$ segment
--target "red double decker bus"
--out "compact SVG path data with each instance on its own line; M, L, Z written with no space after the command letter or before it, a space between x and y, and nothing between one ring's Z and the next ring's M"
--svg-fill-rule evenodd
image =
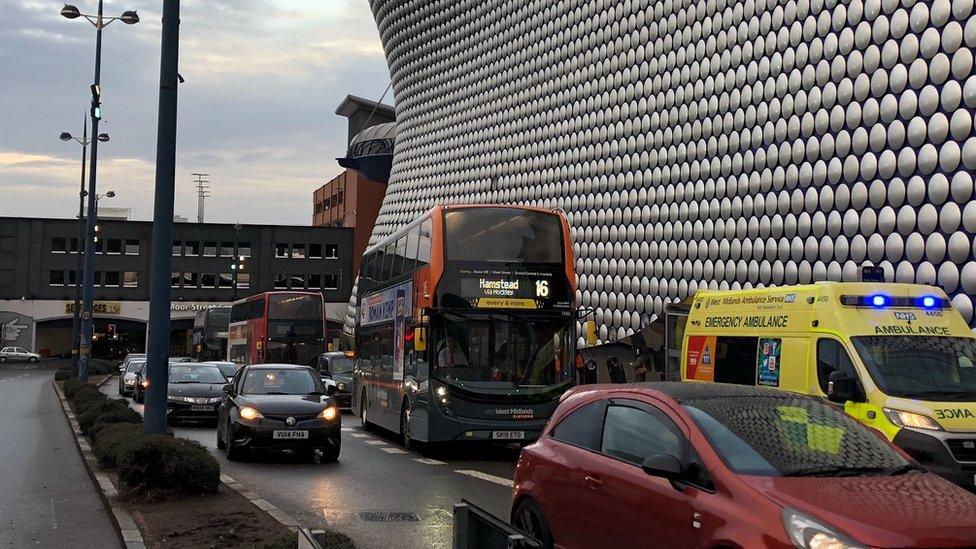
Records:
M321 293L282 291L262 293L234 302L231 308L228 332L228 343L227 360L240 365L267 363L282 363L315 366L319 356L325 349L324 301Z

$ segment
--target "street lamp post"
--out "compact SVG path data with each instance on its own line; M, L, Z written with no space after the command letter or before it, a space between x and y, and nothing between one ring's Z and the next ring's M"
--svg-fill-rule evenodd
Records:
M83 278L83 303L81 317L81 331L79 342L78 378L87 382L91 350L90 344L93 331L93 314L94 252L93 239L97 213L96 200L90 198L88 202L88 211L85 238ZM92 124L92 135L98 135L98 125L101 118L100 83L102 30L113 21L118 20L130 25L138 23L139 17L135 11L126 11L117 17L103 17L103 0L99 0L97 15L82 14L76 6L66 4L60 12L62 16L68 19L84 18L96 27L96 44L94 82L91 88L92 95L90 116ZM91 141L91 151L88 196L96 197L97 150L98 139Z
M244 257L239 255L239 240L240 232L243 226L239 223L234 224L235 235L234 250L233 255L232 274L233 296L233 301L237 301L238 279L239 279L238 274L244 265L243 261Z
M85 187L87 152L87 146L90 141L88 137L88 120L85 116L83 135L80 139L73 136L68 132L61 132L60 139L65 142L73 140L82 145L82 160L81 179L79 197L78 226L78 234L75 251L76 259L75 279L74 283L75 289L75 297L73 311L73 324L74 344L72 352L72 377L78 377L78 365L80 338L80 305L82 290L80 277L82 273L82 248L84 244L84 226L85 221L84 210L84 199L87 194ZM106 142L110 139L108 134L104 133L97 136L97 141Z

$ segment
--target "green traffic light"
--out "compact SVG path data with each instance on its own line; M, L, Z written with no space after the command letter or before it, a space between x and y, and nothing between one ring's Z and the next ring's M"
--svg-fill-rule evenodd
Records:
M101 120L102 118L102 111L101 107L93 107L93 118L97 120Z

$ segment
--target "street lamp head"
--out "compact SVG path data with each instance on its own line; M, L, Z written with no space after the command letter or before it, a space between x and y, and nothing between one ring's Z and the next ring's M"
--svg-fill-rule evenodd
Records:
M71 140L72 138L71 134L68 132L61 132L60 136L60 140L66 142Z
M108 198L114 198L115 196L115 192L110 190L104 196Z
M65 4L60 13L64 17L69 19L73 19L77 18L81 16L80 12L76 6L72 5Z
M131 25L138 23L140 19L136 11L125 11L119 18L123 23Z
M111 139L107 133L102 133L97 136L98 141L103 142L107 142Z

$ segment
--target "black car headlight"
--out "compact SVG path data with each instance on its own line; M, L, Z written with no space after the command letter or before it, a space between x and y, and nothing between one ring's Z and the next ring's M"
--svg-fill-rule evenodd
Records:
M318 418L330 423L334 421L338 418L339 414L338 408L334 404L330 404L326 406L318 416Z

